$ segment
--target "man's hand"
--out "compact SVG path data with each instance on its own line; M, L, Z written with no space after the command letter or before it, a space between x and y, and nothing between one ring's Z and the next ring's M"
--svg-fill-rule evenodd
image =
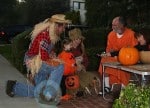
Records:
M110 57L111 55L111 53L109 52L105 53L107 52L102 52L101 54L97 54L97 56L104 57Z
M63 62L63 61L57 58L53 59L50 59L46 61L47 64L51 66L57 66L64 63Z

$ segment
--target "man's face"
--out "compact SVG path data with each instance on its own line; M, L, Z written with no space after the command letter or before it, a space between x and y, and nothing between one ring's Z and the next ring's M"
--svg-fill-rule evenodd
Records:
M114 31L119 34L123 34L124 28L123 23L122 25L119 21L119 18L117 18L113 20L112 23L112 27L113 31Z
M56 34L59 35L65 31L65 26L67 25L63 24L57 24L56 27Z

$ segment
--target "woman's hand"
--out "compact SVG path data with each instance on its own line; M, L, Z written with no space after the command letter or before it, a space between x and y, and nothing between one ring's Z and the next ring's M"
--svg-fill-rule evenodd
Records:
M75 57L76 62L81 62L82 64L83 60L83 57L81 56L77 56L79 57Z

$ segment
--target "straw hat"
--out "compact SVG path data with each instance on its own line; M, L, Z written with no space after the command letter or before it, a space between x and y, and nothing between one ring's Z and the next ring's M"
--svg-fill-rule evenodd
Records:
M71 21L64 18L67 17L63 14L56 14L50 17L52 18L48 19L52 22L61 23L68 23L66 24L71 23Z
M85 37L83 36L82 35L81 30L77 28L70 30L69 33L69 38L72 40L79 39L83 39L84 41Z

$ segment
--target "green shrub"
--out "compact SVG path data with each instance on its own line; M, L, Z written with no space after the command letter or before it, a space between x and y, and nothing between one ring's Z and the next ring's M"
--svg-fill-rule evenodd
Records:
M13 63L14 65L20 72L25 73L26 73L26 70L24 65L23 64L24 55L29 45L30 41L29 36L30 38L30 34L32 29L30 29L18 35L14 38L13 37L12 44L12 53Z
M116 99L113 105L113 108L150 108L150 86L145 86L141 87L137 86L134 84L129 84L126 88L122 90L120 95L119 99Z
M94 28L90 29L83 31L83 34L85 37L86 38L84 42L85 42L85 45L87 48L94 47L104 48L106 46L107 38L107 37L109 30L108 30L104 28Z
M87 56L88 54L89 64L87 70L90 71L97 71L99 67L100 60L101 58L97 56L97 53L100 53L105 49L101 48L97 47L99 48L95 47L92 47L94 48L87 48L86 50Z
M95 28L91 29L83 30L83 35L85 36L85 40L84 42L85 46L89 61L89 65L87 70L90 71L97 71L99 66L100 60L101 58L96 55L96 54L100 53L99 54L105 50L106 41L108 30L103 28Z
M71 10L73 11L70 11L66 13L66 17L67 19L71 19L72 23L75 24L80 24L81 23L80 18L80 13L81 12L77 11Z

